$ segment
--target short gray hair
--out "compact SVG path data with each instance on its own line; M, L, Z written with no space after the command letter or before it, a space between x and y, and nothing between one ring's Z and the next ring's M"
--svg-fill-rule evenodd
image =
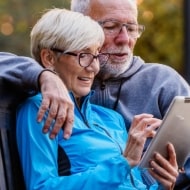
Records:
M74 11L82 13L85 15L87 15L87 14L90 10L90 4L91 0L71 0L71 10ZM135 0L125 0L132 4L135 8L136 10L137 8L137 1ZM109 0L106 0L108 3L109 5Z
M90 4L90 0L71 0L71 10L74 11L79 12L85 14L89 11Z
M31 32L31 53L34 58L41 64L40 51L45 48L49 49L54 48L58 48L65 51L77 51L88 48L95 44L100 43L100 48L103 44L104 40L104 34L102 29L100 25L89 17L79 13L63 9L54 8L49 10L45 13L42 16L34 26Z

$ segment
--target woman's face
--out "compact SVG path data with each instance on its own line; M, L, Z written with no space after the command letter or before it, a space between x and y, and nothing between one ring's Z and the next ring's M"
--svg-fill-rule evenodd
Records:
M88 94L90 91L95 75L99 72L99 63L98 59L94 58L91 63L88 67L84 67L80 66L79 61L79 53L90 53L94 55L98 54L100 48L98 44L95 45L87 49L77 52L71 52L77 54L77 56L70 55L66 54L57 54L57 59L55 59L54 65L54 69L59 75L70 92L71 90L76 98L79 98ZM86 63L85 62L86 58L85 60L84 58L85 54L81 55L80 62Z

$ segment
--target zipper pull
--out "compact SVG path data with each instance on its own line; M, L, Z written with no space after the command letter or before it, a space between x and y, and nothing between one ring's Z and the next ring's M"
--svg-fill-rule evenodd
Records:
M101 90L104 90L106 86L105 82L103 81L102 80L101 86Z

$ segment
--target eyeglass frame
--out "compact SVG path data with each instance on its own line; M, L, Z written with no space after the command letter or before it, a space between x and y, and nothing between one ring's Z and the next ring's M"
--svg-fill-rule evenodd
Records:
M108 57L107 58L104 64L100 64L100 60L99 62L100 66L102 66L106 64L109 58L110 54L108 53L98 53L98 55L94 55L91 53L80 52L78 53L70 52L66 52L63 50L56 48L51 48L51 50L62 54L65 55L69 55L78 57L78 62L80 66L84 68L89 67L92 63L95 58L97 60L100 55L104 55ZM91 55L93 58L91 62L87 65L83 66L83 63L82 65L80 60L82 57L80 56L84 54Z
M129 36L133 38L139 38L145 30L145 26L140 24L130 23L124 23L120 22L117 20L111 19L107 19L109 20L99 21L97 22L100 24L104 31L107 35L111 35L112 34L105 31L106 29L104 28L104 24L107 22L111 22L119 24L118 26L120 26L118 29L118 33L113 35L113 36L117 36L121 31L124 25L127 31ZM138 35L136 36L131 36L128 30L129 25L130 26L137 26Z

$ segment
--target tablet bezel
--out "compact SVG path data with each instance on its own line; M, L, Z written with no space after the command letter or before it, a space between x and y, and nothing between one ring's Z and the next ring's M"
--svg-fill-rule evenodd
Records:
M176 153L177 161L179 168L182 168L187 158L190 153L190 97L178 96L176 96L171 103L165 116L163 119L162 123L157 132L155 136L151 141L149 145L140 162L139 167L142 168L150 168L149 161L152 159L155 152L158 152L166 158L167 158L167 144L170 142L174 145Z

